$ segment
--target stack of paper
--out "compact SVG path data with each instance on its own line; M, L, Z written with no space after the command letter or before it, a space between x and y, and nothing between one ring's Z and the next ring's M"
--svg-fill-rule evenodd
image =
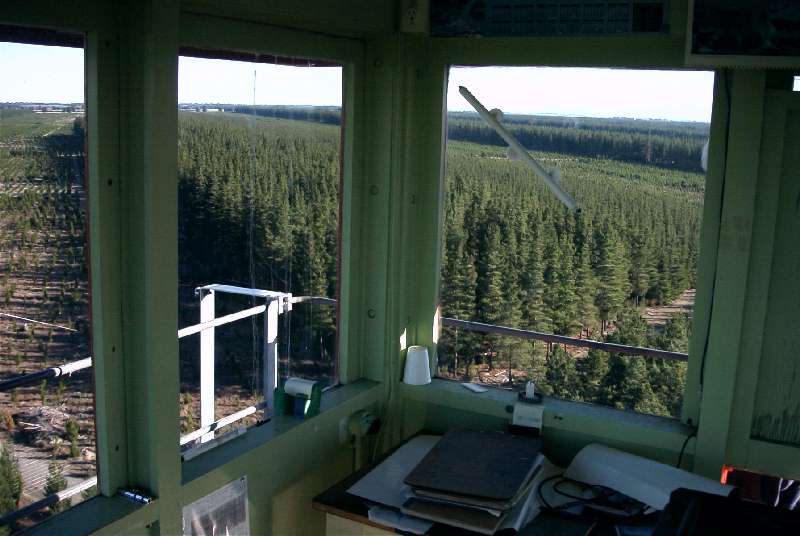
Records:
M525 513L532 502L539 473L544 459L540 452L541 439L509 435L504 433L455 430L446 434L406 477L404 481L411 489L411 496L400 509L403 513L485 534L491 534L506 526L510 518L528 517Z

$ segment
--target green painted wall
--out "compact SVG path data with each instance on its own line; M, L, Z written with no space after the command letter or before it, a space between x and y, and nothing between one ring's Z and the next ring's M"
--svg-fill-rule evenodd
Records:
M767 440L800 446L800 352L800 242L796 233L800 226L800 161L797 157L800 153L800 99L795 98L795 106L790 110L783 110L783 127L783 146L776 223L768 300L769 306L764 325L762 356L758 371L758 382L752 432L753 436Z
M441 383L419 388L400 387L405 346L412 344L435 346L441 219L444 91L448 64L515 64L682 68L686 2L671 2L671 35L628 38L435 39L394 34L397 2L304 3L239 1L223 5L208 1L84 2L11 0L4 7L0 22L72 29L88 32L87 77L89 112L94 310L101 491L110 496L122 484L137 484L152 490L160 499L105 526L101 534L178 534L181 506L242 475L249 475L252 534L319 534L322 517L310 509L309 498L349 472L352 452L338 442L338 420L364 407L383 412L385 426L378 445L383 450L423 428L442 430L457 424L499 429L507 418L502 394L488 402ZM180 44L324 57L343 61L347 73L346 260L343 265L342 378L348 383L364 377L379 383L356 382L323 415L299 425L275 426L273 435L256 431L232 442L193 465L182 466L178 456L176 306L176 62ZM796 418L797 388L788 378L797 363L797 316L791 300L798 293L796 231L797 162L772 151L777 139L787 156L797 144L796 97L762 70L718 72L698 296L684 421L699 425L697 444L689 443L689 458L700 472L717 477L722 463L735 463L798 477L798 452L782 434L762 433L763 416ZM554 401L549 403L544 427L549 447L562 464L585 443L600 440L665 461L673 460L690 428L677 422L664 422L584 405ZM112 499L96 499L56 519L75 532ZM757 394L775 384L779 387L770 397Z

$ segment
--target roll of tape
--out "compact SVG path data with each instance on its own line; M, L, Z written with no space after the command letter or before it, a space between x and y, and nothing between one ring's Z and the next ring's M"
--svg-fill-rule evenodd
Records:
M299 378L288 378L285 383L284 387L284 391L286 394L294 396L299 395L303 395L309 399L311 396L313 387L316 382L312 380L308 380Z

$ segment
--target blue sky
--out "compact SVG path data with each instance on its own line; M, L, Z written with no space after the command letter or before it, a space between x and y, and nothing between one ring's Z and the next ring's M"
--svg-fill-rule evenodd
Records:
M254 95L254 71L255 73L255 103L262 104L341 106L342 90L342 67L299 67L221 60L181 57L179 61L179 102L213 102L239 104L252 104Z
M629 117L710 122L713 94L713 72L603 69L589 68L554 68L506 67L454 68L450 72L447 102L449 111L473 110L458 92L458 85L465 85L487 109L499 108L506 113L522 113L598 117Z
M27 45L12 43L0 43L0 70L3 74L0 84L0 102L36 102L59 103L78 103L84 101L84 62L82 49L49 46Z
M603 117L628 117L700 121L710 121L713 81L713 74L709 72L599 69L591 68L556 68L502 67L461 68L453 67L447 97L449 110L471 110L469 106L457 92L458 85L465 85L488 108L501 108L503 112ZM340 106L342 94L342 68L306 68L182 57L179 61L179 102L210 102L250 104L253 100L255 70L255 103L261 104ZM83 102L83 52L79 49L0 43L0 72L5 73L0 88L0 102Z

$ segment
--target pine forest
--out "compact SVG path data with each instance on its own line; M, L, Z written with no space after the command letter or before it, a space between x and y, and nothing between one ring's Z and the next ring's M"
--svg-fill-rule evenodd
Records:
M182 112L179 123L179 327L199 323L199 302L194 289L212 283L291 293L295 296L337 297L339 202L339 127L307 121L276 119L259 114ZM262 366L263 320L261 316L216 328L215 345L217 408L220 417L261 401L263 395ZM328 305L296 304L290 312L279 317L279 377L295 376L316 379L326 384L335 382L336 308ZM183 431L192 429L199 414L199 336L180 340L181 369L181 410ZM216 317L260 304L241 296L217 294Z
M473 114L450 114L447 147L440 294L443 317L681 352L688 351L704 190L699 154L708 134L708 124L510 115L504 121L544 166L560 168L563 187L575 197L582 210L571 214L521 162L508 158L507 148ZM198 286L217 283L338 299L341 122L336 108L213 105L216 113L194 105L181 105L178 146L179 328L199 323ZM83 114L76 113L36 113L26 108L0 110L0 284L0 378L90 356L90 339ZM445 327L438 345L438 374L445 378L519 389L530 378L540 390L553 396L670 417L680 416L686 372L686 362L610 353ZM45 487L77 482L94 472L94 418L92 377L90 373L0 394L0 437L6 470L14 477L18 459L22 484L3 494L4 507L42 497ZM280 319L279 374L319 379L328 385L336 382L337 310L331 305L298 304ZM220 417L262 400L261 367L263 320L247 319L216 329L217 410ZM197 429L199 419L199 337L187 337L180 342L180 403L182 432ZM216 316L253 306L249 298L227 296L218 300ZM47 421L47 433L33 426Z
M570 213L525 165L507 157L508 151L498 137L473 114L451 114L447 151L445 217L440 298L443 316L491 324L684 353L688 352L704 190L700 153L708 135L708 124L616 119L511 116L503 121L544 167L560 169L563 187L575 197L582 211ZM622 355L445 327L439 343L439 374L448 377L516 387L531 378L545 394L651 414L679 417L686 374L686 362Z
M445 223L440 297L444 316L486 323L686 352L688 347L692 291L695 279L704 184L698 161L709 128L706 124L616 119L581 119L511 115L509 123L542 163L561 169L564 187L574 195L582 209L580 215L570 214L525 166L507 158L507 151L475 116L451 113L446 171ZM194 287L212 281L335 298L340 134L330 110L238 106L235 113L182 112L180 145L182 326L197 321ZM544 393L659 415L679 415L686 367L684 362L585 351L445 328L439 350L439 374L518 388L526 377L534 379ZM286 329L282 365L294 375L330 377L335 349L335 312L330 308L293 316ZM231 364L225 370L238 385L251 384L258 391L256 348L234 352L241 344L217 344ZM196 349L186 344L186 370L196 375ZM670 311L654 323L642 317L650 306ZM240 341L259 327L243 326L230 334ZM536 150L541 145L548 149L557 146L561 152Z

